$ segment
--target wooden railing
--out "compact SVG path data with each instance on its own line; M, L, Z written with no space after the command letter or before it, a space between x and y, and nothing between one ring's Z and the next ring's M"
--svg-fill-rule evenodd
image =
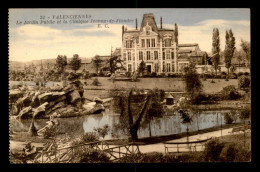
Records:
M164 142L165 152L165 154L169 153L175 153L192 152L201 151L205 148L205 144L208 140L212 139L210 138L207 139L195 141L185 142ZM173 149L175 150L170 152L169 149Z
M133 143L117 146L113 146L101 141L96 141L98 142L94 142L86 143L78 145L65 147L57 149L52 149L51 147L47 150L43 150L40 152L38 154L34 159L33 163L69 163L73 159L75 154L78 153L81 155L88 150L94 149L99 150L107 154L109 157L111 161L115 161L125 156L132 155L130 154L136 153L140 153L139 146Z

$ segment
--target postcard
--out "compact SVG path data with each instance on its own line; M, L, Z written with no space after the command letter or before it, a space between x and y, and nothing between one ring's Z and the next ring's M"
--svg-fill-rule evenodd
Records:
M114 9L84 8L74 9L58 8L54 9L42 8L10 8L9 13L9 124L9 160L11 164L72 163L158 163L201 162L251 162L251 117L250 24L250 8L170 8L162 9L158 8Z

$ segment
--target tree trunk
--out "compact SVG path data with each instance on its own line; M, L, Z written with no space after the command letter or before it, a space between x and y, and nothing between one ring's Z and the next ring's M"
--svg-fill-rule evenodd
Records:
M151 120L149 120L149 132L150 138L152 136L151 131Z
M131 138L128 140L133 141L137 141L138 140L138 136L137 131L138 133L138 128L134 127L133 126L130 130L130 132Z

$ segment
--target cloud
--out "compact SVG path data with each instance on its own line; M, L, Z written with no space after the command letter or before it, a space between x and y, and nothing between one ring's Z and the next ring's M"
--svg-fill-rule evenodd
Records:
M98 29L97 25L86 25L86 27L75 27L69 30L67 29L52 28L47 26L37 25L26 25L14 28L10 28L9 32L9 48L10 60L23 61L28 61L36 59L52 58L56 58L58 54L64 54L70 57L74 54L78 54L82 57L92 57L97 54L102 55L109 55L111 50L111 46L116 47L121 47L121 40L122 24L108 24L109 28L102 27ZM232 21L234 20L203 20L191 26L183 25L179 25L179 43L198 43L202 51L211 52L212 42L212 32L214 27L219 28L221 43L221 49L224 50L225 44L225 31L232 28L235 38L236 36L236 47L239 49L240 40L243 39L250 42L250 21L244 20ZM164 24L164 27L169 28L174 28L174 25ZM127 26L128 30L132 28L131 26Z
M233 32L236 39L236 46L239 50L240 49L240 45L241 39L248 41L250 41L250 21L244 20L232 21L234 20L205 20L194 24L196 25L188 26L178 25L179 35L179 43L198 43L201 50L204 51L211 52L212 44L212 36L213 28L218 28L220 33L220 44L221 50L224 50L225 46L225 36L226 30L232 29ZM164 25L165 27L170 28L174 28L174 25Z

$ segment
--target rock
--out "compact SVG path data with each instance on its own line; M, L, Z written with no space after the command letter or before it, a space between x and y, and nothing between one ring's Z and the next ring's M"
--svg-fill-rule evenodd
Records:
M19 90L11 90L10 89L9 94L10 103L12 103L16 102L19 98L23 97L23 92Z
M70 106L69 106L59 109L56 111L59 116L62 117L71 117L78 116L80 115L78 111L77 112L77 108Z
M66 100L66 96L64 95L60 97L59 97L54 100L49 102L49 107L51 108L52 107L59 102L61 102L65 100Z
M45 115L45 112L49 103L47 102L44 103L37 108L36 109L33 114L33 118L36 118L34 119L39 118L43 115Z
M103 102L103 100L98 97L94 97L93 101L97 103L98 104L102 104Z
M30 105L29 107L23 108L20 112L17 117L21 119L27 119L32 117L32 108Z
M53 110L59 109L65 107L66 105L64 102L60 102L56 104L52 109Z
M50 87L50 90L53 91L62 91L63 87L64 86L57 85L55 86Z
M84 113L90 114L94 114L99 113L105 110L104 106L102 105L104 104L96 104L95 102L91 102L83 105L83 109L85 109Z
M18 108L19 109L23 109L21 108L28 107L31 103L31 101L30 96L25 96L23 97L18 99L16 104Z
M38 136L37 131L34 125L34 121L32 121L32 123L30 125L28 132L29 136Z
M78 100L82 100L81 99L79 92L76 90L75 90L68 95L69 99L69 102L72 104L76 103Z
M62 91L64 91L66 94L72 92L74 89L73 85L69 84L70 85L65 86Z
M46 102L49 102L50 101L52 97L52 93L42 93L44 94L40 94L38 97L41 105L42 104Z

